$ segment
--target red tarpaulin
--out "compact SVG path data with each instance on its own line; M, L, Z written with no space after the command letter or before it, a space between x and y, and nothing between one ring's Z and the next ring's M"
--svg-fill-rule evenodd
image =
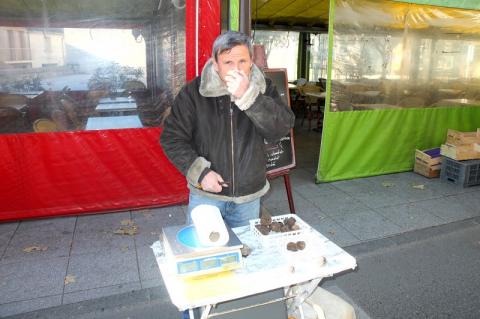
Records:
M0 190L1 197L0 216L1 221L45 216L74 214L86 212L112 211L151 206L162 206L186 202L188 197L185 179L167 159L158 142L160 131L157 127L147 129L133 129L8 135L0 136L1 177Z

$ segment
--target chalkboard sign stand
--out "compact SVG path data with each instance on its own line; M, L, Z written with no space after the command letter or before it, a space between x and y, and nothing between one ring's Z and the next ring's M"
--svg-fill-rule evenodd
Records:
M268 179L272 179L277 177L279 176L283 176L287 194L288 202L291 215L296 213L294 205L290 180L289 175L290 169L285 169L287 170L278 171L275 173L268 173L267 176Z
M283 138L278 144L267 144L267 178L272 179L283 175L289 205L290 213L295 214L295 208L292 193L292 189L289 176L290 170L295 167L295 157L293 133L293 129L291 129L289 134ZM272 80L284 102L290 107L290 99L288 85L287 70L284 68L277 68L275 69L265 69L263 70L266 77Z

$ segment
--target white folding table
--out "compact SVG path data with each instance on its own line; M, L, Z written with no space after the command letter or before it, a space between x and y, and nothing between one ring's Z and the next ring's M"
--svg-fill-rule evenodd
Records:
M163 248L160 240L151 245L162 276L172 302L180 311L199 307L203 308L202 318L208 318L212 307L217 304L281 288L288 291L285 297L289 311L292 311L304 302L316 288L322 279L355 268L356 264L355 258L314 229L306 233L302 238L306 243L305 249L300 251L292 252L286 250L286 243L268 248L262 246L262 242L255 236L248 226L233 229L241 241L252 249L252 254L244 259L244 264L242 268L212 275L189 279L178 276L164 254ZM322 256L326 258L326 263L321 265ZM190 311L191 317L194 311ZM293 290L295 295L290 294Z

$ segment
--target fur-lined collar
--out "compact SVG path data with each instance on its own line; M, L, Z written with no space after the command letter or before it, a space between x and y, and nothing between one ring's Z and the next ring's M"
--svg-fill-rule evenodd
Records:
M199 89L200 94L205 97L217 97L230 94L227 90L225 83L223 82L214 68L212 58L210 58L205 65L203 70L201 74L201 81ZM250 75L250 85L253 84L257 86L262 94L265 92L266 87L266 83L263 74L259 68L253 63Z

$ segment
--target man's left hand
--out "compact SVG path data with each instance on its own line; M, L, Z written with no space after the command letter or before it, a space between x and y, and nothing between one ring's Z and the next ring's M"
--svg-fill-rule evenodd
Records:
M225 81L227 86L227 90L237 99L242 97L247 90L249 86L249 80L248 78L243 71L231 70L230 70L225 77Z

